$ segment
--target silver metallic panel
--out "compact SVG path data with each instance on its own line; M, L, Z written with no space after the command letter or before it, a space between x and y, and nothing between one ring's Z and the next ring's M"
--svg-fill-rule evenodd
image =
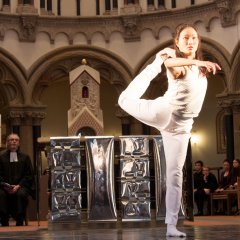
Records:
M86 137L87 166L88 172L88 221L116 221L117 219L115 199L114 186L114 168L113 170L114 156L113 148L114 146L114 137Z
M134 178L132 177L138 178L150 177L149 168L149 159L144 157L145 158L141 158L129 157L128 156L123 159L121 158L120 162L120 166L121 178Z
M52 200L51 198L52 205L51 214L51 218L53 222L66 221L80 220L81 200L81 189L80 150L80 137L68 137L64 138L60 137L54 137L50 139L50 150L51 182Z
M149 139L145 136L121 136L120 139L120 165L121 187L121 209L122 221L151 221L150 206L150 182L149 159Z
M78 220L80 219L81 199L81 193L79 192L67 192L69 193L63 192L57 192L53 191L52 194L52 221L67 221L71 220L71 221L75 219Z
M120 150L121 151L120 155L123 156L131 155L132 156L142 156L140 157L148 156L149 154L149 149L148 138L143 136L130 136L128 137L120 137L121 141L121 145Z
M154 137L153 139L154 153L155 176L155 188L156 208L156 219L163 219L165 218L166 210L165 202L166 192L166 164L164 151L162 137L160 136L158 137Z

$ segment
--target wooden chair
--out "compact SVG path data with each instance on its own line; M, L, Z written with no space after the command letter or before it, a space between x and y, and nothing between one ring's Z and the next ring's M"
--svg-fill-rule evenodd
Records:
M238 183L237 188L237 194L238 202L237 207L238 205L238 210L236 214L236 215L240 215L240 177L237 177L237 185Z
M222 200L226 201L227 205L227 215L231 215L231 211L232 203L233 198L238 194L238 191L236 189L232 189L230 190L224 190L223 192L215 193L211 193L211 215L215 214L214 213L214 201L217 201Z

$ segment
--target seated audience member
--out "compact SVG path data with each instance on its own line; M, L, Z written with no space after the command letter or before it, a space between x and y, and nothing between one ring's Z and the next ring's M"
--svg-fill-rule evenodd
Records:
M210 167L203 167L203 177L201 185L194 193L194 199L196 203L198 210L198 214L197 212L196 216L203 216L203 213L204 201L208 199L208 196L210 196L210 193L214 192L217 189L218 185L217 180L214 174L210 173L209 168Z
M229 188L231 180L230 167L230 163L227 159L223 161L223 169L221 173L218 187L215 191L216 192L221 192L228 188Z
M25 215L28 199L29 194L33 194L34 183L33 170L31 161L29 156L19 151L20 140L18 134L10 134L7 138L6 144L7 150L0 154L0 217L2 226L9 226L9 214L16 220L16 226L22 226Z
M230 188L236 188L237 186L237 177L240 176L240 160L238 159L234 159L233 162L233 164L230 175L231 175Z

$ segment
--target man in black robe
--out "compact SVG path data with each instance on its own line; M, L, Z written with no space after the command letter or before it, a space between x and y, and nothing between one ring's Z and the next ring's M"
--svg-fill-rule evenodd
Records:
M7 138L6 145L7 149L0 154L0 219L2 226L9 226L9 216L11 215L16 221L16 226L22 226L25 216L28 199L28 195L32 195L34 187L34 177L32 165L31 160L29 156L19 151L20 139L17 134L10 134Z

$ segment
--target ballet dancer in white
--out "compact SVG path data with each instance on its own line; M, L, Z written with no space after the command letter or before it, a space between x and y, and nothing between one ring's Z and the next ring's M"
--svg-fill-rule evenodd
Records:
M176 28L176 32L174 42L174 49L166 48L157 53L155 60L142 71L129 85L126 90L121 93L118 102L121 108L140 121L146 124L154 127L161 131L166 159L166 213L165 222L167 225L167 231L166 236L173 237L186 237L185 233L178 231L176 227L178 219L178 215L181 203L182 191L182 170L185 160L193 122L193 118L197 117L201 109L204 100L207 87L207 82L206 73L214 73L222 68L216 63L202 60L200 49L200 37L195 28L191 25L183 24ZM153 100L140 99L154 77L161 72L161 66L164 62L166 68L168 81L168 89L164 95Z

